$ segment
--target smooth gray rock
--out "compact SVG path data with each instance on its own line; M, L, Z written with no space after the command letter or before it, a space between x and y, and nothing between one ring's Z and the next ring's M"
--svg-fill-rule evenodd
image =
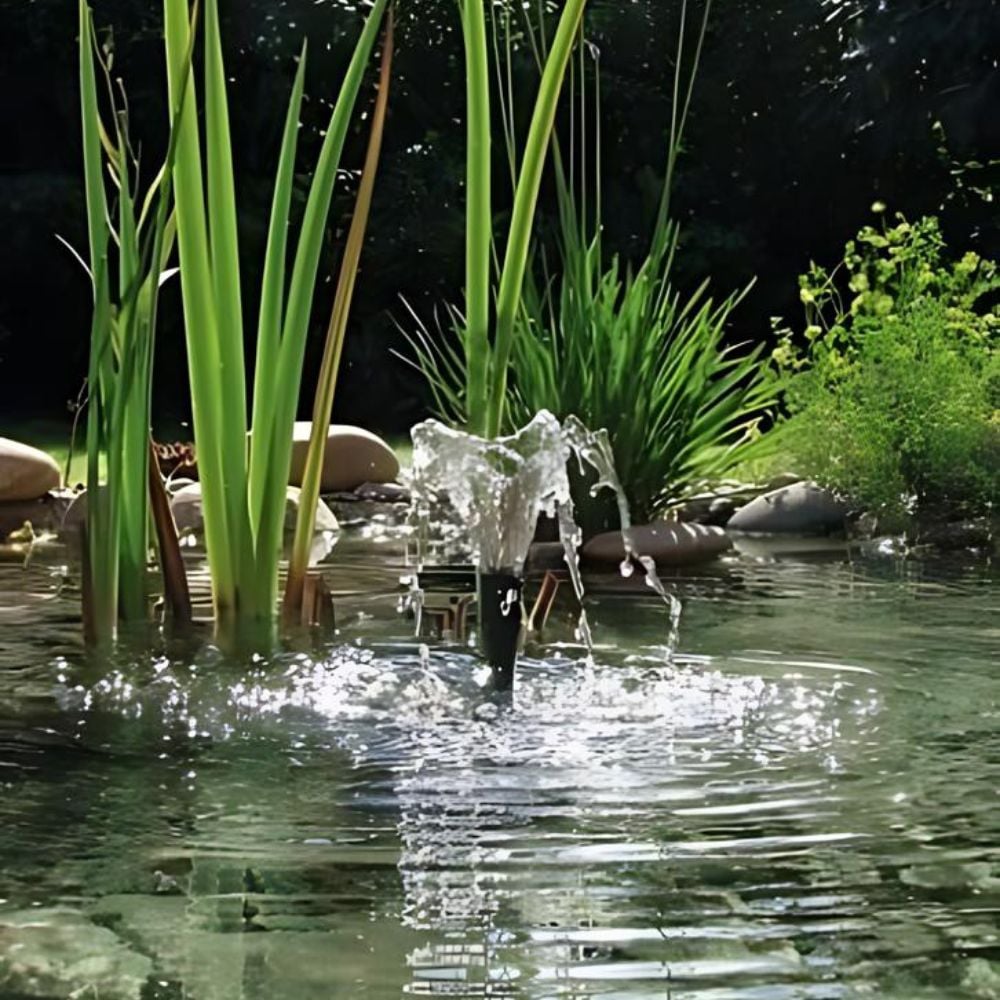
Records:
M639 554L653 558L658 567L672 567L692 565L713 559L729 549L732 543L724 531L718 527L687 523L661 521L651 524L633 526L632 539ZM585 565L617 566L625 557L624 544L620 530L595 535L580 550Z
M711 491L693 496L674 508L673 513L679 521L723 527L735 511L764 491L748 484L732 484L723 486Z
M39 499L50 490L58 488L61 482L61 474L57 463L46 453L31 446L0 436L0 501L27 501Z
M202 499L201 482L194 482L183 487L171 496L171 507L179 535L200 534L203 528ZM339 530L339 524L333 511L320 499L317 505L315 529L319 532ZM289 487L287 493L285 524L285 531L294 531L299 501L300 490L295 487Z
M728 531L769 534L825 535L845 530L848 507L832 493L810 482L799 482L764 494L739 509L726 524Z
M393 483L399 475L400 465L396 455L385 441L373 433L352 425L332 424L328 427L321 482L321 492L328 493L354 490L365 484ZM310 421L299 421L294 426L289 483L294 486L301 486L312 425Z
M0 995L47 998L70 998L99 997L103 1000L139 1000L143 987L153 970L151 959L132 950L112 931L94 924L78 911L68 908L52 907L16 911L0 915Z

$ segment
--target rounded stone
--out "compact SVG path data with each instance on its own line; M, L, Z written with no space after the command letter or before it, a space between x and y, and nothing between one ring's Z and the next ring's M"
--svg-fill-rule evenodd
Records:
M9 439L0 437L0 501L27 501L39 499L50 491L60 486L61 476L57 463L46 453L31 446Z
M778 533L806 535L825 535L845 530L849 510L846 504L829 491L809 482L800 482L763 494L739 509L727 523L727 530L748 533Z
M179 534L199 534L203 527L202 498L202 487L200 482L194 482L182 487L171 496L171 508ZM339 524L334 514L324 501L318 500L315 524L315 532L335 531L339 530ZM299 503L300 491L297 487L288 487L287 494L285 525L285 531L294 531Z
M632 545L640 556L650 556L660 568L687 566L711 560L731 548L732 543L724 531L717 527L691 523L661 521L650 524L634 526L631 530ZM583 547L581 553L584 562L593 565L618 566L626 556L621 531L612 531L593 536Z
M393 483L399 475L400 463L389 445L376 434L352 425L330 424L327 434L321 479L321 492L329 493L353 490L365 484ZM289 480L292 486L301 486L312 426L309 421L295 422Z

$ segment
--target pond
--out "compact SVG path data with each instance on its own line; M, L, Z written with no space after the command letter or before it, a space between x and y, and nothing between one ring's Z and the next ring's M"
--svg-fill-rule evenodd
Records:
M231 661L206 644L184 643L95 663L82 656L75 594L58 595L63 554L0 568L0 966L3 997L59 996L100 979L91 996L161 998L390 998L408 996L718 1000L995 997L1000 995L1000 864L997 572L987 563L906 560L880 552L744 553L665 581L683 603L678 650L668 650L669 616L653 594L624 593L616 580L593 581L589 610L598 648L589 667L574 644L569 593L561 594L545 639L529 646L510 696L493 695L478 659L464 646L431 641L424 652L397 610L403 547L352 531L330 556L340 632L306 653Z

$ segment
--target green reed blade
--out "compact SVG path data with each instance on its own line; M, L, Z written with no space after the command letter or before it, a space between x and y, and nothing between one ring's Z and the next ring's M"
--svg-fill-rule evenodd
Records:
M149 336L148 311L139 282L141 264L137 238L135 208L128 165L128 143L123 120L119 117L117 124L119 180L119 301L117 323L119 338L116 352L117 368L111 404L113 416L109 452L108 491L115 494L119 503L119 603L122 617L127 620L141 620L146 614L148 541L147 528L148 521L146 447L149 431L149 377L146 342Z
M226 483L224 454L232 438L227 433L223 402L226 397L205 204L201 152L196 105L196 89L191 79L182 87L185 76L185 61L192 32L188 19L187 0L163 0L169 93L172 112L178 119L178 136L174 174L174 189L191 396L200 473L205 530L205 542L212 571L213 593L217 622L229 621L238 615L238 577L227 507L227 491L238 490L241 485Z
M221 434L225 441L221 458L224 470L229 532L238 579L252 571L252 562L244 562L250 551L249 522L245 496L247 415L241 290L235 192L225 72L219 24L218 0L207 0L205 10L204 44L205 60L205 133L207 208L208 229L219 352L223 423Z
M529 253L532 228L544 164L566 68L580 27L586 0L568 0L561 15L555 36L545 64L521 165L497 299L496 333L491 364L491 381L485 430L487 436L494 437L500 433L506 399L507 380L514 328Z
M301 487L295 532L282 611L287 624L301 619L304 588L315 524L315 512L320 493L322 469L337 380L349 313L365 237L380 154L390 87L394 40L393 11L390 7L384 35L378 94L373 115L369 141L350 228L346 242L314 400L311 433Z
M87 449L87 514L84 547L87 554L84 613L85 636L90 643L104 644L114 640L117 626L118 570L116 502L113 490L101 488L100 455L108 450L110 435L101 385L108 377L101 369L110 366L111 314L106 251L103 257L93 262L95 300L91 326L91 345L88 380Z
M117 623L117 531L115 523L116 504L112 491L101 489L100 454L107 450L109 435L104 397L113 382L111 301L108 278L108 212L103 178L101 126L97 95L92 17L85 0L81 0L79 7L79 62L81 97L81 120L89 246L93 296L88 377L87 446L87 516L84 548L87 554L84 593L84 622L86 639L94 643L107 643L114 639Z
M108 240L106 223L107 209L103 178L102 145L96 81L92 50L92 18L86 0L79 0L79 59L85 191L87 208L90 266L96 302L96 264L105 256Z
M295 159L306 66L307 44L303 43L286 117L274 190L267 243L264 259L254 382L253 418L250 448L249 475L250 480L249 511L255 544L261 521L264 489L268 476L272 425L275 405L275 375L279 354L283 311L289 214L293 187Z
M290 463L293 428L312 302L326 222L343 145L368 61L378 35L387 0L375 0L355 49L330 119L311 185L300 231L289 289L276 375L274 412L271 430L270 458L267 469L254 468L254 476L266 476L264 508L272 513L266 524L263 516L258 530L256 551L257 563L256 581L264 590L259 597L274 605L277 595L277 565L280 555L282 520Z
M490 360L489 325L491 298L491 253L492 235L491 184L491 129L487 40L482 0L462 0L461 14L466 60L467 114L466 215L466 295L467 415L470 433L483 434L487 423Z

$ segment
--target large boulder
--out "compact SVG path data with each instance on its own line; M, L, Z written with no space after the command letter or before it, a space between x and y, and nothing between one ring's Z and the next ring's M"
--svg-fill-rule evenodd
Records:
M61 479L60 470L55 461L46 453L28 445L9 439L0 437L0 502L37 500L49 491L60 486Z
M325 493L351 491L365 484L391 483L399 476L400 463L389 445L377 435L356 426L333 424L328 427L320 489ZM292 486L301 486L312 425L307 420L295 423L289 481Z
M688 523L660 521L651 524L634 526L631 530L633 547L639 555L651 557L659 568L681 567L701 563L715 558L730 548L732 544L725 532L717 527ZM626 555L621 531L599 533L585 543L580 552L584 563L593 566L618 566Z
M827 535L845 530L849 508L831 492L810 482L800 482L765 493L739 509L726 525L728 531L769 534Z
M8 912L0 915L0 995L11 997L66 998L100 997L104 1000L139 1000L153 970L153 960L132 950L110 930L96 925L79 912L68 908L52 907Z
M200 534L203 527L202 496L202 487L200 482L191 482L172 494L171 499L171 507L179 535ZM331 509L320 499L317 504L315 527L317 532L339 531L339 524ZM293 487L288 487L287 494L285 524L285 531L293 531L299 505L300 489Z

